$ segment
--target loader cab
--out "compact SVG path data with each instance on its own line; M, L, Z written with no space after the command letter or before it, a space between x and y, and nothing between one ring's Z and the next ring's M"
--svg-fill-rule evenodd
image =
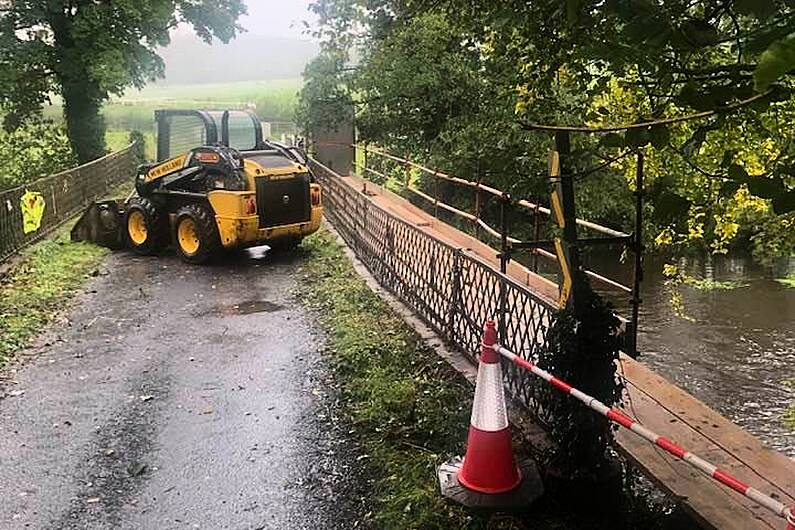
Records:
M224 111L170 109L155 111L157 142L157 162L162 162L198 146L220 144L243 152L261 149L265 146L261 124L258 117L253 112L245 111L223 110Z
M198 146L224 145L240 151L245 157L246 152L265 150L277 150L284 156L303 165L307 163L302 149L265 139L263 133L262 125L258 117L253 112L242 110L202 110L168 109L155 111L157 154L157 162L163 162Z

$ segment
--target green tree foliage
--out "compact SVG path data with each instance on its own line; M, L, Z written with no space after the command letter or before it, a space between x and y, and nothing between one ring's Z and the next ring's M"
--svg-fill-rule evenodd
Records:
M35 119L9 133L0 131L0 190L17 186L67 169L76 165L64 127L56 126L47 120Z
M344 55L327 51L309 63L306 68L304 73L306 81L302 90L296 114L298 120L306 130L313 130L332 127L347 115L352 104L352 100L349 89L343 80L347 75L345 69L346 59Z
M335 57L335 69L308 68L307 79L314 86L334 86L334 92L355 103L362 139L415 156L468 177L482 177L493 184L527 194L546 194L543 178L549 137L531 124L557 124L616 129L612 132L574 135L572 166L578 177L580 213L614 226L630 227L632 203L626 187L634 188L634 152L642 147L648 155L649 232L656 243L723 253L736 244L753 248L761 260L795 246L795 235L784 227L795 208L795 139L792 132L795 6L784 0L610 0L526 1L417 0L319 0L313 5L320 18L324 54L314 66ZM303 93L304 122L312 115L311 104L322 91Z
M236 20L246 11L242 0L112 0L101 2L85 0L0 0L0 105L6 130L14 130L41 110L42 105L54 94L62 95L69 138L78 161L85 162L105 154L104 124L98 110L110 94L120 94L130 85L139 87L163 74L163 62L154 50L169 43L169 30L182 23L190 25L202 39L209 43L215 37L227 43L241 29Z
M146 162L146 137L140 130L132 130L129 135L129 143L134 144L134 156L138 164L142 164Z

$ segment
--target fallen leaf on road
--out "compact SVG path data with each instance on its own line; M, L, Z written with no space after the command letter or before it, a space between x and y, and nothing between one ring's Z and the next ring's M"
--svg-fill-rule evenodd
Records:
M142 474L146 469L146 464L140 462L131 465L128 469L129 474L134 477Z

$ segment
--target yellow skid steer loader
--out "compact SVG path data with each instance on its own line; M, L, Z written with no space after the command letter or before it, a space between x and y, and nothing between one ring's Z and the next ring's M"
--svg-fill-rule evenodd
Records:
M265 244L277 248L292 248L319 228L323 213L321 191L306 164L305 156L299 149L263 140L260 121L253 113L237 111L158 110L155 114L157 126L157 163L139 168L134 191L127 199L98 202L89 207L72 231L72 240L89 240L111 248L128 247L140 254L156 254L172 242L181 257L189 263L204 263L224 249L236 249Z

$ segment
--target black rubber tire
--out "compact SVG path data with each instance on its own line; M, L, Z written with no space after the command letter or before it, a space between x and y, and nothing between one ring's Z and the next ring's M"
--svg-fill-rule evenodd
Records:
M184 261L193 264L205 264L218 255L222 247L214 213L209 206L202 204L191 204L180 208L177 212L173 230L173 238L177 252ZM199 246L198 250L191 254L185 251L180 244L179 237L179 224L186 218L190 218L194 223Z
M151 199L138 197L131 200L126 209L124 216L123 230L127 246L140 255L153 255L163 250L167 246L168 240L168 223L167 216ZM146 227L147 236L146 240L141 243L136 243L131 237L129 229L129 219L133 212L140 212L143 216Z

